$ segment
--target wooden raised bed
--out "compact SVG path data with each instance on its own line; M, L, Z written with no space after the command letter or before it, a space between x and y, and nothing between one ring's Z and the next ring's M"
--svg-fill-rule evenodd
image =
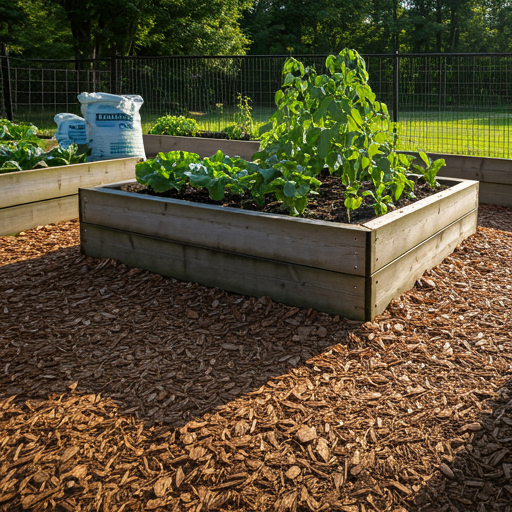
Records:
M424 271L438 264L464 239L477 230L478 182L442 179L457 183L449 189L361 225L353 225L295 218L156 197L120 191L118 185L80 190L80 213L81 247L83 254L98 258L113 258L133 267L143 268L164 275L253 296L269 296L279 302L301 307L308 307L358 320L370 320L382 312L393 298L411 287Z
M433 160L440 158L445 158L446 166L440 169L438 176L479 181L480 184L479 189L479 202L482 203L512 207L512 160L508 159L445 154L429 153L428 156ZM415 162L422 165L422 161L418 157ZM418 154L410 152L409 154L417 155Z
M202 158L212 156L219 150L228 155L233 156L237 155L247 160L251 160L253 154L258 151L260 145L259 141L245 141L218 139L195 137L189 137L158 135L143 135L143 139L145 151L147 158L153 158L160 152L167 152L179 150L196 153Z
M83 187L92 187L133 178L135 173L135 164L141 159L135 157L48 168L0 174L0 236L11 235L32 227L78 218L78 188Z

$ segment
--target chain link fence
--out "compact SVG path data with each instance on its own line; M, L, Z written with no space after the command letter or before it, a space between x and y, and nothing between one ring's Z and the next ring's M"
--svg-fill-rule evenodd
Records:
M55 129L52 116L62 112L81 113L77 95L82 92L108 92L116 94L139 94L145 99L141 114L146 132L157 118L165 114L184 115L195 118L203 131L218 133L227 126L234 123L241 99L250 99L251 111L255 125L265 123L275 108L274 94L282 85L282 67L288 56L168 57L119 57L103 60L86 61L64 60L26 60L2 56L2 75L0 95L0 115L5 116L11 108L14 120L31 122L50 132ZM397 125L400 149L512 158L512 54L388 54L384 55L364 55L370 77L370 83L379 100L386 103ZM297 55L299 60L321 73L325 72L325 55Z

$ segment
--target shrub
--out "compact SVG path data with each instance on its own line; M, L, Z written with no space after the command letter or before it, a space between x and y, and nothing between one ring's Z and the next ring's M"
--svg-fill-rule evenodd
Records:
M195 136L199 131L199 127L196 121L193 119L182 116L175 116L167 115L159 118L149 132L150 134L180 136Z

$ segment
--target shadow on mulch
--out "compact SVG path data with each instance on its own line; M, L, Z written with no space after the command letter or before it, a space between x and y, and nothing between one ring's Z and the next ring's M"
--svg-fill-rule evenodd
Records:
M407 508L407 512L442 512L447 511L482 512L494 510L503 510L508 512L512 511L512 460L511 456L512 426L512 381L508 381L501 389L486 388L472 392L475 403L480 404L481 416L469 422L462 421L454 435L434 445L441 462L429 481L414 498Z
M76 392L100 394L113 398L123 411L152 424L156 421L178 428L194 417L205 414L245 393L255 390L275 376L282 375L346 336L349 325L359 324L309 310L301 310L276 303L267 297L256 299L170 279L138 269L130 269L111 260L95 260L80 255L76 246L52 252L45 256L0 267L4 315L1 323L2 359L8 362L0 381L3 396L17 395L17 400L44 398L53 393L65 393L71 384L77 382Z
M501 230L502 231L512 232L512 209L507 207L495 205L483 204L479 204L478 221L478 226Z

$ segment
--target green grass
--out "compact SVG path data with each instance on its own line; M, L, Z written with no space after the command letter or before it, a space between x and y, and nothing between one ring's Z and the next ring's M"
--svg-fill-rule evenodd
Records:
M481 113L456 111L458 112L400 113L398 128L398 149L410 151L422 151L434 153L443 153L506 158L512 158L512 113L506 111ZM201 130L217 132L234 123L235 107L221 112L202 113L194 112L188 115L197 121ZM46 111L35 111L31 112L18 113L17 120L33 122L39 128L39 132L44 135L53 135L57 127L53 120L54 112ZM254 124L253 134L257 135L259 127L267 122L272 110L268 108L253 107L252 113ZM151 127L162 114L149 114L141 111L143 133L148 133Z
M431 152L505 158L512 158L512 113L504 112L476 113L454 112L445 112L441 113L417 114L404 114L399 118L398 133L398 149L413 151L422 150L426 152Z

